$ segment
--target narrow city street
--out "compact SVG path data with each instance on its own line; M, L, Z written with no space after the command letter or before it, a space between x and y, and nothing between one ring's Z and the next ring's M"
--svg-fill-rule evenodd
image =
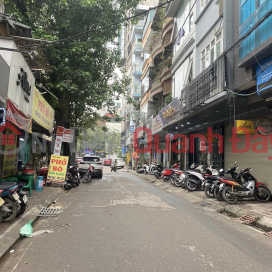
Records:
M186 201L182 198L163 191L124 170L119 170L115 173L111 173L108 167L104 167L104 179L94 179L88 184L81 184L78 188L59 195L55 206L63 208L63 212L56 218L42 218L34 224L34 231L43 230L52 230L52 233L45 233L35 237L22 239L14 248L14 252L3 258L0 267L0 271L9 272L18 272L33 271L37 272L92 271L234 271L271 271L272 262L271 258L272 240L253 229L235 222L220 214L206 211L202 208Z

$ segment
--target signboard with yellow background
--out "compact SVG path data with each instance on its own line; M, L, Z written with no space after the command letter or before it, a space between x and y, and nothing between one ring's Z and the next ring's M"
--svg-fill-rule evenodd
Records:
M69 159L69 157L54 155L52 155L51 158L48 175L47 181L50 182L60 183L64 183Z
M54 115L54 111L53 109L44 98L37 89L38 88L35 88L34 93L33 103L33 107L32 118L40 125L45 128L49 131L51 131L53 127Z
M254 121L244 120L236 120L237 135L238 134L248 134L248 131L250 134L254 134L255 127L254 125Z

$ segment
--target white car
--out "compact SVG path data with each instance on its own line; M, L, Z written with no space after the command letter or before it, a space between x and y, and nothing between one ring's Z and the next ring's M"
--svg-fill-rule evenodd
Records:
M125 164L126 163L122 160L124 159L119 158L115 159L117 160L117 168L124 168Z
M102 178L103 176L103 164L100 158L96 156L92 156L88 155L90 156L84 156L80 162L79 165L79 172L80 176L82 176L86 174L90 166L93 166L94 168L94 175L100 177L98 178Z

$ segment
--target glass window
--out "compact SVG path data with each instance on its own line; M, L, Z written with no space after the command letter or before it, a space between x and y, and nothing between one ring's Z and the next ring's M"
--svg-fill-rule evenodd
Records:
M83 157L83 161L88 162L100 162L100 158L98 157Z
M215 58L215 48L213 47L210 52L210 57L211 63L214 62Z
M221 41L219 41L216 45L216 58L218 58L220 56L221 52Z
M256 0L240 0L240 26L248 19L255 10L256 8Z
M206 66L205 68L205 57L203 57L201 61L202 61L202 71L205 70Z
M213 39L211 43L211 47L213 47L215 44L215 39Z
M217 42L219 40L220 40L222 36L222 32L220 32L216 37Z
M206 52L210 50L210 43L206 48Z

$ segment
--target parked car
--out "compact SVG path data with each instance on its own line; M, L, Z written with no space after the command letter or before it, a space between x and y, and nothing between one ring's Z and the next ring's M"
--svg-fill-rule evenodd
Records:
M104 162L104 166L111 166L112 162L112 159L105 159Z
M125 164L126 163L122 160L124 159L119 158L115 159L117 160L117 168L124 168Z
M102 162L100 158L96 156L84 156L80 162L79 165L79 173L81 177L87 173L91 165L92 166L94 167L94 171L93 175L102 178L103 174L103 166Z

